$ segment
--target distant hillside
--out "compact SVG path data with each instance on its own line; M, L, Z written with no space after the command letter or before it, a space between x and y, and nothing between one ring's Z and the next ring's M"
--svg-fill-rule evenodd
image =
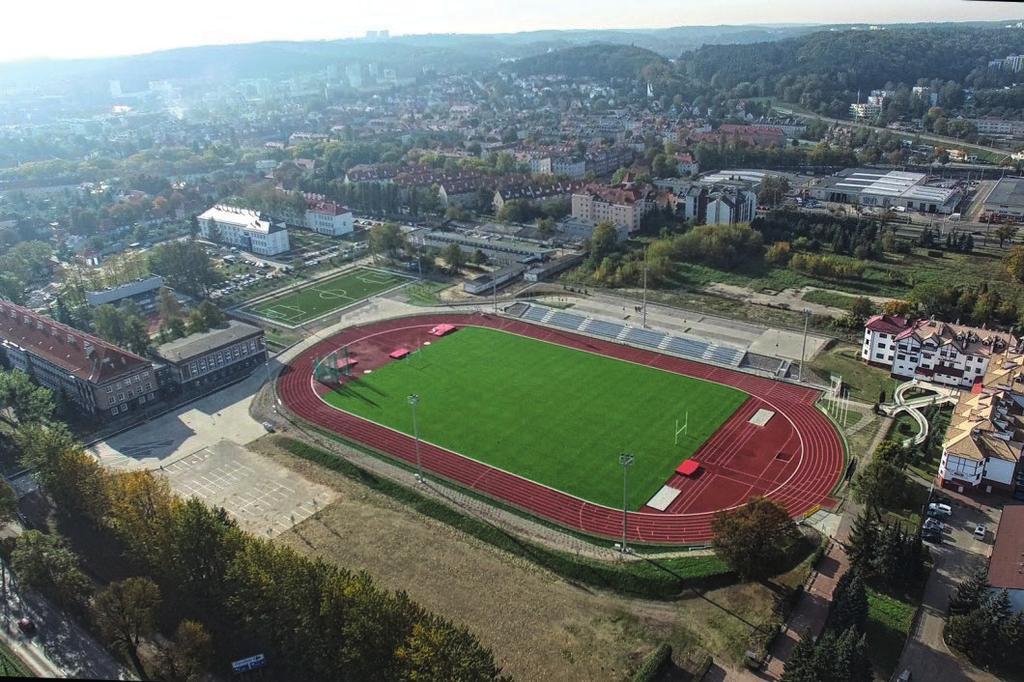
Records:
M614 77L633 78L640 76L649 67L670 68L670 63L668 59L650 50L632 46L601 44L589 45L558 50L520 60L507 68L521 75L541 75L554 74L572 77L588 77L602 79L609 79Z

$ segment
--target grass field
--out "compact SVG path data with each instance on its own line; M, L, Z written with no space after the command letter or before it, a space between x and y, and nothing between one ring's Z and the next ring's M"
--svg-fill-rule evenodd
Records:
M323 281L259 303L248 309L266 319L288 325L302 324L396 286L407 280L397 275L367 268L357 268Z
M391 363L325 397L331 405L409 434L413 433L409 393L420 395L417 413L420 438L435 444L593 502L618 508L622 503L622 470L617 457L623 451L636 456L629 473L629 508L638 510L656 493L679 463L691 456L748 397L736 389L490 329L464 328L402 361ZM689 411L689 431L674 444L675 421Z
M868 588L868 606L867 641L872 662L883 679L887 679L894 672L912 623L915 610L914 605Z

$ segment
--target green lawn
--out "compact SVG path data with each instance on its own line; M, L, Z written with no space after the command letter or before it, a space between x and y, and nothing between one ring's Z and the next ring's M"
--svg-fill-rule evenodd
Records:
M622 473L618 455L627 451L636 456L629 473L629 507L638 510L657 492L677 465L689 457L745 402L747 394L732 388L494 330L469 327L461 329L403 360L391 363L325 397L329 404L404 432L412 434L412 414L406 397L413 392L421 397L416 411L421 439L599 504L615 507L622 505ZM675 445L675 421L689 411L689 430Z
M838 344L833 347L823 351L810 362L810 368L822 383L827 385L831 374L841 375L849 389L851 398L871 404L875 403L879 398L880 391L884 389L886 393L886 401L891 401L897 382L886 370L868 365L859 358L860 347L849 344Z
M269 320L289 325L302 324L396 286L407 280L395 274L366 268L357 268L310 286L258 303L250 308L252 312Z
M905 641L909 633L915 610L914 605L868 588L867 592L868 596L869 616L867 626L867 640L871 661L882 678L887 680L895 670Z
M857 297L830 291L815 289L802 294L802 300L817 304L848 310L852 309L854 303L857 299Z

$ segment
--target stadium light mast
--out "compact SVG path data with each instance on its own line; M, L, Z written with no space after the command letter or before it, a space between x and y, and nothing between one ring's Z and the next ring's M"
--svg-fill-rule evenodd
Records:
M627 494L627 474L629 467L633 465L635 458L632 454L624 453L619 455L619 462L623 469L623 533L620 551L627 554L629 551L627 543L627 521L628 517Z
M805 320L802 343L800 365L798 369L798 382L802 382L803 366L804 366L808 328L810 310L805 307L804 314Z
M648 263L647 257L648 255L648 250L645 246L644 252L643 275L643 287L642 320L642 327L646 329L647 325L646 321L647 319L647 285Z
M414 435L417 472L415 477L418 482L423 483L424 481L422 469L418 428L416 413L416 408L420 399L418 394L413 393L408 396L408 402L411 407Z

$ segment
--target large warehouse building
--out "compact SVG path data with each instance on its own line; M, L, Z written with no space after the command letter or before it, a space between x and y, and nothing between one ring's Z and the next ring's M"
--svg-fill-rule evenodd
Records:
M1024 220L1024 178L1008 177L999 180L986 199L983 206L983 213L988 216L997 216L1005 220L1019 221Z
M811 197L820 201L852 204L869 207L888 208L898 207L928 213L951 214L957 211L957 207L963 197L963 189L959 182L953 181L930 182L926 174L897 171L888 171L862 168L845 170L835 175L823 178L807 189Z

